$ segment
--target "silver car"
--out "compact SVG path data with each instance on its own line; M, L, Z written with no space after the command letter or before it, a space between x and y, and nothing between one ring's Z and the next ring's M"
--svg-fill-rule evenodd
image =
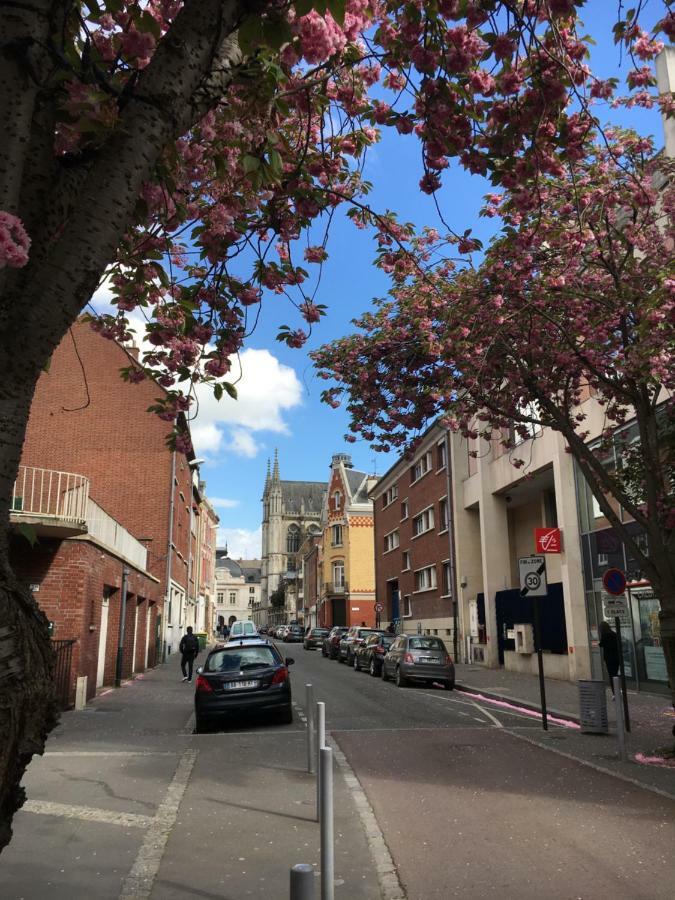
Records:
M409 682L442 683L446 690L453 690L455 683L455 672L453 662L443 641L439 637L420 635L400 635L394 642L382 661L382 679L385 681L392 677L398 687L405 687Z

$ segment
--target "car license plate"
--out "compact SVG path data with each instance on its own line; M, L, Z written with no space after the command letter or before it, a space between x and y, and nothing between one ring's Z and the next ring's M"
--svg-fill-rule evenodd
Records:
M225 683L224 688L231 690L251 688L257 688L259 685L259 681L255 680L245 680L247 681L231 682Z
M438 663L439 661L437 658L433 657L420 657L419 661L425 663Z

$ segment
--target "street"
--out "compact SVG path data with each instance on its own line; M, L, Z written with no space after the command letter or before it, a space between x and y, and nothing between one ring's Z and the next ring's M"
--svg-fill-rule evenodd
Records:
M304 684L313 683L317 699L326 702L327 724L338 755L335 783L336 897L421 899L442 897L569 898L627 900L672 897L675 880L675 801L575 762L528 740L539 740L540 726L536 720L469 700L460 693L426 688L398 688L291 644L281 644L282 652L296 660L292 673L296 716L292 726L241 721L231 731L192 735L192 686L180 683L177 659L98 699L83 712L66 714L43 759L33 763L25 780L29 801L16 820L15 837L0 861L3 898L171 898L287 898L289 867L307 861L319 869L318 826L314 820L315 782L307 773L303 724ZM548 740L563 747L567 730L553 727ZM397 871L386 872L387 847ZM367 819L372 808L378 825ZM350 783L353 771L361 785Z

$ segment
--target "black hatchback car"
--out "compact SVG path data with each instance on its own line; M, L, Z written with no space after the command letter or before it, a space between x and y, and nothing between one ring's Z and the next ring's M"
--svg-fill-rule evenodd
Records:
M230 642L211 651L203 666L199 668L195 688L195 730L199 733L215 723L240 714L253 713L273 716L285 724L292 723L291 685L288 667L295 661L288 658L284 659L275 645L265 639Z

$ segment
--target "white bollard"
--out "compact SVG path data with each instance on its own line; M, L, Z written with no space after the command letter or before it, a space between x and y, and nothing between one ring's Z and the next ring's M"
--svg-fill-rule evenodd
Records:
M316 741L317 745L316 749L317 757L317 821L320 822L321 796L321 773L320 756L321 750L325 748L325 702L317 702L316 707Z
M306 694L305 708L307 720L307 759L308 773L314 773L315 762L314 739L314 689L312 684L305 684Z
M614 690L617 736L619 747L619 754L620 758L623 762L627 762L627 755L624 716L623 700L621 686L621 679L617 676L612 679Z
M314 871L312 866L308 864L297 864L290 869L290 900L314 900Z
M75 710L81 711L86 708L87 698L87 688L88 676L78 676L76 683L76 687Z
M332 749L323 747L320 752L321 777L320 775L321 793L320 845L321 853L321 900L334 900L334 821L333 798L333 770Z

